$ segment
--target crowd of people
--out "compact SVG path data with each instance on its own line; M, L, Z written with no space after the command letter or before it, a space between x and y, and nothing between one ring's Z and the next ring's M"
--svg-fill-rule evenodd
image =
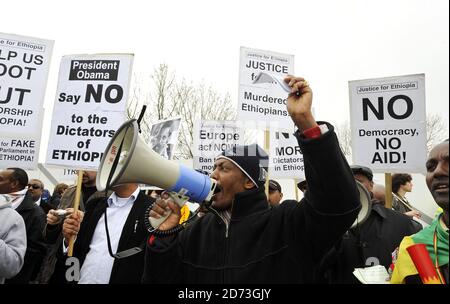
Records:
M186 220L182 209L166 192L158 191L148 195L135 182L112 186L108 191L99 192L96 188L96 171L83 171L79 210L74 209L76 187L58 183L52 196L44 195L44 184L39 179L29 179L27 173L19 168L7 168L0 173L0 284L38 284L188 283L230 284L241 283L316 283L328 284L343 283L358 284L353 270L381 264L390 275L391 283L424 283L418 266L407 250L410 244L424 243L434 265L438 282L448 284L448 172L449 144L447 139L432 149L426 163L428 188L440 210L430 225L424 228L417 220L422 215L405 196L412 190L412 176L405 173L394 174L392 179L393 209L385 205L384 188L374 184L372 169L359 165L349 165L341 152L333 126L326 122L317 122L312 114L312 91L307 81L299 77L288 76L285 80L292 90L287 99L287 111L298 129L295 134L304 158L305 176L297 185L304 195L300 201L284 200L280 182L268 180L268 197L265 192L269 156L258 145L240 146L224 151L216 158L211 178L217 181L218 191L214 194L211 204L200 208L201 212L180 229L175 229ZM360 192L356 183L361 183L370 197L363 222L356 220L361 210ZM157 219L169 215L154 234L148 226L149 217ZM68 256L70 240L74 240L72 257ZM72 268L73 257L78 261L79 270Z

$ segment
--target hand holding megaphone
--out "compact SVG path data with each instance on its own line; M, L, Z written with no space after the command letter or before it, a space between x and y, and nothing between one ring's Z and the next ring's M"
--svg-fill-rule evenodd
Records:
M157 199L151 210L149 214L149 220L155 228L157 228L160 230L168 230L173 228L177 226L180 220L181 216L181 207L165 192Z

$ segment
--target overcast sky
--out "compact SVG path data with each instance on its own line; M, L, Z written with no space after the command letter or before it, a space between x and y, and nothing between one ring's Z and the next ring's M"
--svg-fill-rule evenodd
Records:
M268 50L295 55L295 74L307 78L314 92L314 105L317 119L338 123L349 119L348 81L352 80L422 73L426 74L426 90L427 112L443 115L448 127L449 74L449 0L422 1L414 0L399 1L395 0L361 1L354 0L328 1L266 1L262 0L252 1L132 1L100 1L96 0L56 1L45 0L33 1L14 0L3 2L0 23L0 32L50 39L55 41L45 103L46 110L45 121L49 122L54 101L60 60L63 55L74 54L122 52L135 54L134 72L149 74L159 63L166 63L181 77L198 83L202 81L214 87L221 93L229 92L237 104L240 46ZM44 130L43 144L47 141L48 131Z

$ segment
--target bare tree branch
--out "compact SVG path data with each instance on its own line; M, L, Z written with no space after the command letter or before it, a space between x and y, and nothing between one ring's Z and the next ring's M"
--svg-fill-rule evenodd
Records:
M426 119L427 137L427 152L429 153L432 148L437 144L444 140L444 139L448 138L448 131L445 126L444 122L441 116L437 114L428 114Z
M230 120L235 119L236 115L234 107L229 94L221 95L210 86L203 84L195 85L184 80L177 81L175 75L166 64L161 64L154 69L149 86L146 82L136 76L133 85L129 106L127 110L128 118L136 117L139 113L141 107L143 103L148 104L151 110L147 112L141 124L146 142L148 141L150 128L152 122L178 116L182 118L177 147L177 153L173 156L177 159L193 158L192 148L194 125L196 120Z
M351 132L350 125L348 121L344 121L344 122L340 124L335 127L336 134L339 140L340 147L343 153L346 157L348 157L352 155L351 136Z

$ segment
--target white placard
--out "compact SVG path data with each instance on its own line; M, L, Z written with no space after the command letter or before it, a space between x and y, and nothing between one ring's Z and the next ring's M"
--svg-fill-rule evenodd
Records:
M199 169L211 173L213 169L215 158L224 151L232 148L238 145L244 145L244 130L239 122L231 121L196 121L194 125L193 150L194 157L193 158L193 165L194 169Z
M298 142L292 131L270 130L270 143L269 166L270 178L277 178L286 179L288 178L297 179L305 177L304 168L303 155L298 144Z
M43 164L42 167L59 183L65 183L70 185L75 183L77 179L77 174L78 170L74 169L70 169L57 167L48 166ZM41 171L43 170L41 167Z
M286 105L289 89L282 79L288 74L294 75L294 56L274 52L241 47L240 52L239 98L238 113L238 120L243 121L252 121L265 122L271 125L265 129L282 128L293 128L293 123L287 111Z
M53 46L53 41L36 38L0 33L0 168L13 167L19 167L25 169L37 169L42 126L43 104Z
M424 172L426 157L426 120L425 97L425 74L403 76L353 81L349 81L351 118L352 144L353 163L370 167L374 172L383 173L390 173L400 172L417 173Z
M58 84L46 161L47 164L81 169L94 170L98 168L104 150L116 131L124 122L133 58L133 54L99 54L97 55L78 55L64 56L61 61Z

